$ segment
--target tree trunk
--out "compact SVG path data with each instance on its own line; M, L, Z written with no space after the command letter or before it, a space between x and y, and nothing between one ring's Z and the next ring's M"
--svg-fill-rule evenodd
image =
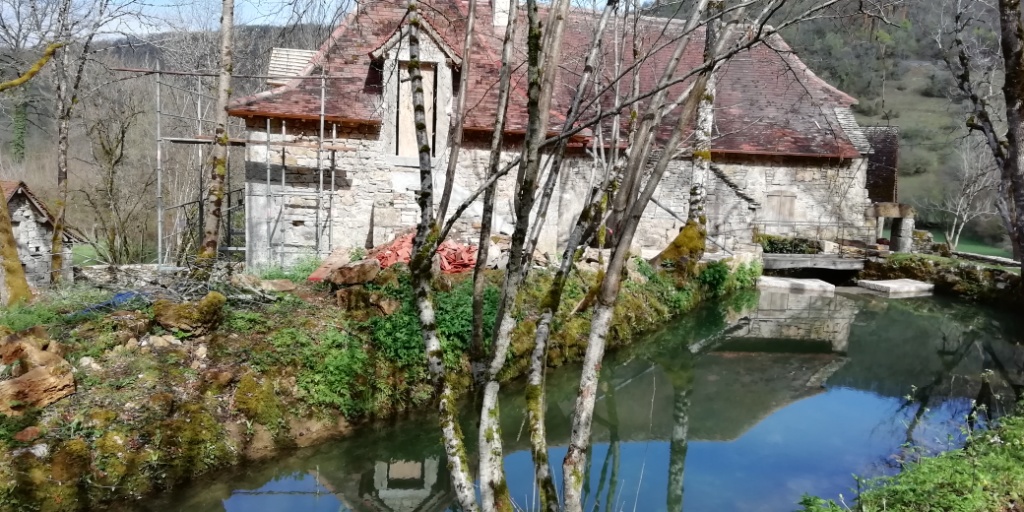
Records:
M0 306L8 306L31 299L31 294L24 270L19 259L16 240L13 231L8 204L5 198L0 198L0 272L3 278L3 285L0 289Z
M489 251L493 220L496 183L488 186L484 193L480 236L478 246L478 257L474 268L473 313L471 356L474 362L483 361L486 351L484 347L483 315L484 272ZM518 16L517 11L518 2L510 2L509 23L506 30L502 48L502 64L499 76L498 106L494 131L492 135L488 167L488 176L493 176L498 173L501 160L503 141L510 87L511 59Z
M516 221L511 240L510 255L498 310L493 357L489 368L480 417L480 467L481 493L484 510L512 510L503 468L501 432L498 414L498 375L505 363L515 322L512 313L514 301L529 269L529 262L532 256L526 252L531 217L534 207L541 165L540 146L547 132L550 100L557 66L547 66L547 58L557 58L561 44L561 32L569 0L558 0L549 12L553 21L548 24L547 41L544 41L537 0L527 0L527 58L528 70L527 107L528 117L526 137L517 176L517 188L514 204Z
M638 195L634 197L626 187L619 188L617 194L625 193L630 195L625 199L614 202L622 205L625 212L604 278L601 283L593 316L574 410L570 442L563 463L563 493L567 512L582 512L583 498L581 490L586 467L600 367L625 265L631 244L643 212L661 181L673 156L674 150L681 143L684 129L696 112L699 99L703 94L708 78L716 72L718 64L714 64L707 72L700 76L684 94L678 121L665 145L664 150ZM627 181L640 182L639 172L644 166L642 162L631 161L626 164ZM727 35L714 42L712 55L720 55L724 41L730 39ZM650 148L631 153L630 159L646 158ZM703 11L695 11L693 18L697 19L703 15ZM630 172L639 173L629 177Z
M411 276L429 370L439 394L439 419L454 492L461 509L467 512L475 512L477 508L476 496L465 447L464 437L458 422L456 396L450 384L444 364L443 351L436 329L436 322L431 291L432 265L434 251L438 243L438 226L434 219L433 202L433 174L431 166L431 150L427 133L422 74L420 67L419 15L417 2L411 0L408 5L409 21L409 61L407 65L410 76L421 186L417 201L421 212L421 217L414 239L414 250L410 265Z
M1003 90L1006 106L1007 138L1006 159L1001 177L1010 193L1009 201L1015 222L1015 231L1016 237L1015 252L1019 252L1021 243L1024 242L1024 23L1021 18L1020 0L999 0L999 6L1001 30L1001 44L1005 75ZM1022 271L1024 271L1024 260L1022 260Z
M50 278L51 284L57 284L61 282L63 271L63 246L66 212L68 197L68 158L71 115L70 105L67 109L62 109L57 125L57 177L58 195L54 225L51 241L51 261ZM58 98L67 93L67 85L57 89L64 89L64 93L58 92ZM58 99L59 104L64 102Z
M203 241L198 255L202 268L217 258L226 179L228 171L227 162L229 143L229 134L227 128L229 118L227 108L231 93L232 55L232 42L234 15L234 0L222 0L220 55L220 64L215 112L215 143L211 152L211 163L206 202Z

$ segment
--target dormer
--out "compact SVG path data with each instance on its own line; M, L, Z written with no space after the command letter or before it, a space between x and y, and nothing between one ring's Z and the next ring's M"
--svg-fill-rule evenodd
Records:
M370 54L373 61L381 63L382 73L381 103L382 107L382 134L386 142L384 150L398 159L399 164L415 164L418 153L413 115L412 89L408 66L409 58L409 25L404 19L398 29ZM453 74L462 62L461 56L447 43L427 21L421 18L419 24L420 60L428 135L434 158L441 155L447 143L453 95Z
M313 50L306 50L283 48L272 48L267 75L268 75L267 84L276 87L282 86L288 83L290 78L299 76L314 57L316 56L317 52Z

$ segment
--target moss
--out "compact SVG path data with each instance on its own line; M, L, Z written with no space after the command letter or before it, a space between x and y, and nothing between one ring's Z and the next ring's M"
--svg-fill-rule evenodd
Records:
M87 416L91 427L102 430L106 428L117 419L117 413L107 409L96 409L89 412Z
M52 478L61 484L74 484L88 472L91 459L91 449L88 443L79 437L64 442L55 449L50 464Z
M175 402L175 398L173 394L164 392L166 393L156 393L151 396L148 401L149 408L157 418L165 418L173 413Z
M133 450L126 444L130 438L128 433L117 430L109 430L94 442L95 454L93 462L94 471L93 478L96 483L105 487L115 487L120 485L122 481L133 467L131 460L133 456Z
M5 281L2 285L6 287L6 293L0 295L5 295L7 300L5 305L11 305L27 301L31 298L31 294L24 271L17 253L17 245L15 240L8 206L5 200L0 202L0 224L0 267L2 267L2 275Z
M223 319L224 314L223 307L226 302L226 298L218 292L214 291L209 293L197 303L188 303L176 304L167 300L158 300L153 306L153 310L156 321L162 326L168 329L200 335L211 331L217 327Z
M273 383L268 379L260 383L252 373L247 373L241 379L235 392L234 399L235 409L248 418L269 428L272 432L279 428L285 422L280 401L275 393Z
M157 446L165 469L163 473L166 484L177 483L203 474L211 470L233 462L233 454L229 447L226 434L221 423L200 404L186 404L174 417L160 422L151 436L159 442Z
M706 229L702 224L694 220L689 220L666 249L657 256L656 261L663 265L671 266L676 269L677 274L689 277L695 275L698 263L704 254L706 246Z

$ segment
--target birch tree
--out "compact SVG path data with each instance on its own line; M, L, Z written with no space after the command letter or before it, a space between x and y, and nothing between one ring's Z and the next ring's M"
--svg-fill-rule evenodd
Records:
M548 120L570 1L555 0L543 21L536 0L526 1L527 128L522 151L511 163L499 166L500 136L494 135L488 179L441 223L435 216L431 166L419 71L418 13L416 4L410 4L408 17L410 64L421 186L418 197L421 214L410 267L428 364L438 390L441 427L457 500L463 510L511 510L502 464L498 374L505 364L514 324L513 303L526 277L570 137L589 129L600 140L609 132L613 143L607 152L603 141L593 150L609 157L585 198L565 242L555 278L541 309L529 367L527 392L530 438L541 510L582 511L582 491L600 366L625 264L640 219L671 162L680 156L688 126L693 124L722 64L729 58L791 24L816 14L844 0L821 0L770 27L766 24L785 2L781 0L740 2L730 7L719 1L697 0L691 3L683 30L673 28L673 35L652 45L634 32L625 37L628 20L617 16L638 16L637 6L607 2L594 22L593 33L562 128L551 137ZM515 170L514 226L508 264L501 292L489 363L485 370L478 445L481 502L477 502L464 439L453 414L454 396L443 363L443 352L437 336L430 286L432 257L438 244L447 237L456 219L502 176ZM562 501L551 475L544 424L544 377L548 336L569 272L573 269L579 249L591 236L603 237L605 223L615 227L607 271L599 275L597 296L574 413L570 443L563 464ZM731 21L709 31L702 63L691 69L681 68L682 56L695 31L709 22ZM658 68L655 84L641 83L639 69L650 55L667 48L672 56ZM603 62L602 49L608 24L613 26L616 61L610 69L600 69L603 83L591 82ZM677 112L669 139L661 142L657 135L668 112ZM711 126L713 97L704 104L705 127ZM620 131L625 131L626 152L619 152ZM630 112L625 128L618 124L623 111ZM752 17L744 17L751 5L759 7ZM740 32L733 21L748 19ZM500 104L498 115L501 121L506 104ZM503 65L510 64L508 54L503 53ZM712 130L705 128L707 147Z
M201 269L205 269L211 262L217 258L226 179L228 170L227 163L229 143L228 122L229 118L227 108L231 93L232 58L233 54L232 39L234 24L234 0L223 0L220 27L220 57L214 119L215 129L214 135L215 140L211 156L206 203L207 205L202 244L199 249L198 260Z

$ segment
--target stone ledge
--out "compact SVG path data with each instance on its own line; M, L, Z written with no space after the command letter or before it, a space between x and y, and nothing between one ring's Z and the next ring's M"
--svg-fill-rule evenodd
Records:
M787 291L793 293L823 295L834 295L836 287L833 285L824 281L816 279L802 279L767 276L761 276L758 280L758 288L763 290L778 291Z
M890 298L907 298L933 295L934 285L932 284L910 279L896 279L894 280L886 280L876 281L862 280L858 282L858 286Z

